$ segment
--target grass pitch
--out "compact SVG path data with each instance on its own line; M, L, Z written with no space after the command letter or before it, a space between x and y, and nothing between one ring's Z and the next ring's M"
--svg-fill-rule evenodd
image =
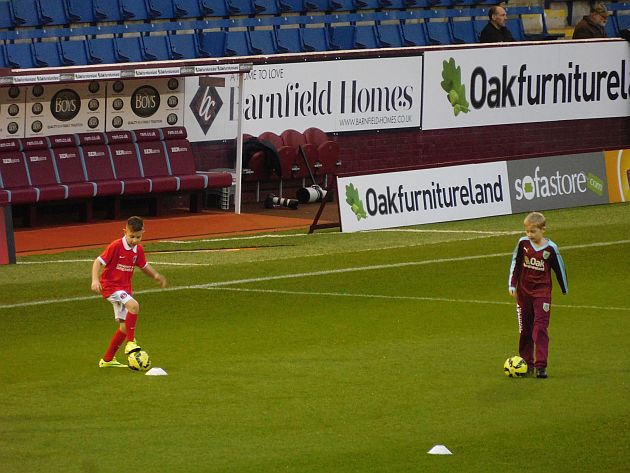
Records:
M630 205L622 204L547 212L549 237L557 243L568 267L569 296L554 292L548 380L508 378L501 373L504 359L517 353L517 325L513 300L507 293L507 276L513 248L521 234L523 214L360 234L324 232L313 235L289 234L145 245L152 264L169 278L170 288L160 291L140 271L135 277L136 296L141 306L137 337L156 365L168 371L167 377L151 377L123 369L100 369L96 366L115 329L110 304L89 293L91 264L98 250L20 258L17 265L0 267L0 472L239 472L343 473L348 472L625 472L630 458L630 429L628 347L629 327ZM435 444L447 445L453 456L427 455Z

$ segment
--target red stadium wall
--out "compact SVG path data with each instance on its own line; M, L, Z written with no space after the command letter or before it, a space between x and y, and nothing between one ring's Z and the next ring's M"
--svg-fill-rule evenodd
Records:
M342 172L360 172L413 166L417 167L516 159L625 148L630 148L630 117L551 122L422 131L406 129L401 130L331 135L341 146ZM232 141L208 143L194 143L198 170L234 167L235 146Z

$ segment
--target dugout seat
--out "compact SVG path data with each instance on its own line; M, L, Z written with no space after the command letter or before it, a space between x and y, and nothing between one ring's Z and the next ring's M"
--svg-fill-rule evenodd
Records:
M341 166L340 155L340 149L338 143L331 140L325 132L318 128L312 127L304 130L304 135L307 143L316 147L317 153L317 160L314 166L315 174L325 176L336 173L337 168Z
M16 204L33 203L37 202L39 193L37 189L31 186L23 153L20 151L21 147L20 142L16 139L0 140L0 149L2 149L2 158L0 161L0 186L7 194L6 201L11 204Z
M179 184L178 179L170 175L168 163L165 149L161 140L162 137L159 129L136 130L131 132L135 142L135 146L140 166L141 173L143 177L149 179L151 184L150 192L175 192L179 190Z
M202 190L222 183L218 183L215 175L208 173L197 173L195 166L194 157L191 143L186 139L170 139L163 142L171 174L179 179L179 191ZM219 187L229 187L231 184L231 177L230 182L223 185L219 185Z
M128 131L122 132L106 132L107 146L114 169L115 178L123 182L123 195L149 193L151 190L151 184L150 180L144 177L142 172L141 165L139 160L136 146L133 142L133 137L132 133ZM114 141L112 135L120 137Z
M265 132L259 135L259 140L263 141L264 140L269 141L277 150L280 160L282 178L286 179L302 177L301 172L302 167L300 166L297 146L294 146L291 141L292 135L285 131L280 135L270 132Z
M60 185L57 172L47 138L38 137L21 139L24 159L29 177L30 185L38 189L38 202L62 200L67 199L67 191L65 186Z
M110 196L121 195L123 192L123 183L116 178L109 150L106 145L105 135L102 133L81 133L76 135L80 148L81 157L85 167L86 179L96 184L96 196Z
M81 157L81 153L78 147L74 145L74 141L71 143L65 143L53 144L52 152L59 178L60 184L67 186L68 198L73 199L95 197L97 189L95 182L88 182L85 173L85 169ZM74 138L74 135L58 135L61 136L68 136Z

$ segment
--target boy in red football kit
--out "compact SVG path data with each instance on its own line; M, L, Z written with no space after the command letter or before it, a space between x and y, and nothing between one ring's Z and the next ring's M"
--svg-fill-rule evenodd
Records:
M125 355L141 350L136 342L135 331L139 310L139 304L132 296L132 278L135 266L139 267L144 273L158 282L161 287L165 287L167 283L166 279L149 265L146 260L144 250L140 244L144 231L143 220L139 217L129 217L123 237L112 242L94 262L92 268L92 280L91 287L92 291L99 293L113 304L115 318L119 326L112 339L107 351L99 363L99 367L124 367L128 366L117 361L115 355L126 338ZM98 279L102 266L104 270Z
M520 239L514 251L509 274L509 294L516 298L520 337L519 344L519 354L528 363L528 375L532 375L535 366L537 378L547 378L548 338L548 328L550 316L552 287L551 270L555 273L563 295L568 293L568 286L564 262L555 243L544 237L546 226L545 216L538 212L532 212L524 219L524 224L526 236Z

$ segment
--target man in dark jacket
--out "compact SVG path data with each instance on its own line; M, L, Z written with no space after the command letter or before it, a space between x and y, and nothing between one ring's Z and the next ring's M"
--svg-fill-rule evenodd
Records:
M606 7L602 2L593 6L591 9L590 15L584 17L576 26L573 33L573 39L575 39L608 38L605 27L609 13Z
M483 43L511 42L515 41L509 29L505 26L507 22L507 14L505 9L500 6L492 6L489 10L489 21L480 34L480 42Z

